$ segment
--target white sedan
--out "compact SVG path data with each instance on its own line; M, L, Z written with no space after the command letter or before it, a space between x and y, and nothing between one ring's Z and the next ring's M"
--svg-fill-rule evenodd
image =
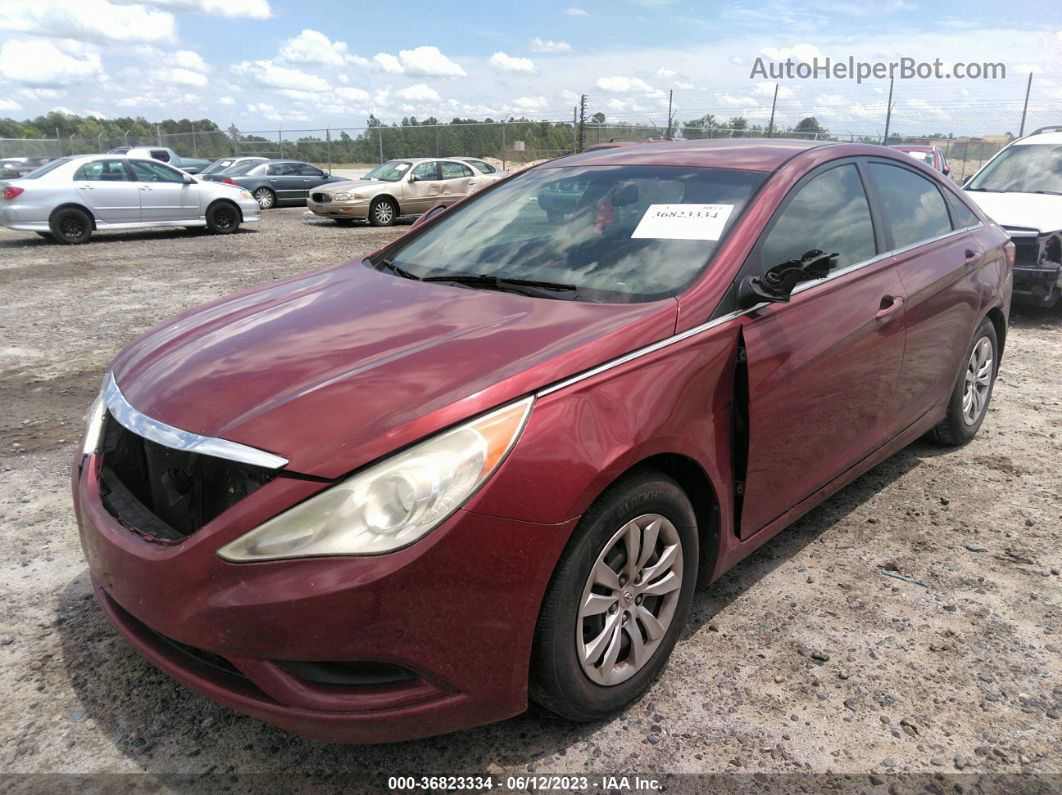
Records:
M158 161L110 154L63 157L52 161L21 178L0 181L0 224L14 230L32 231L63 243L85 243L94 231L138 229L156 227L205 227L217 235L234 233L241 224L260 221L260 207L248 191L226 184L205 181Z

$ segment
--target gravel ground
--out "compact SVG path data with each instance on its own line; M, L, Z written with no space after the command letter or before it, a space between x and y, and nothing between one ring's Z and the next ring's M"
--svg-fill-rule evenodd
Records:
M0 625L0 769L9 773L145 773L163 783L181 776L267 774L273 783L290 771L310 771L364 783L387 773L666 772L845 773L876 777L890 772L1062 774L1062 441L1062 314L1016 310L993 406L979 437L964 449L945 451L919 442L896 455L825 503L695 599L691 620L666 672L645 698L616 719L573 726L535 710L510 721L441 738L386 747L353 748L305 741L220 707L172 682L143 661L111 630L93 600L70 509L68 466L104 367L119 348L166 316L213 298L369 250L401 232L309 221L297 209L268 212L259 226L227 239L172 231L102 235L87 246L60 247L28 234L0 230L0 404L0 560L4 584ZM926 587L881 575L887 568L924 582Z

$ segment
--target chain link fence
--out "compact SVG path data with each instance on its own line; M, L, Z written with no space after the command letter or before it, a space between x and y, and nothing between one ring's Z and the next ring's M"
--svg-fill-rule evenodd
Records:
M667 138L688 139L744 137L779 137L876 143L938 145L952 164L952 177L961 182L1022 131L1062 121L1048 104L979 105L974 100L962 107L911 100L889 107L885 101L862 105L806 107L794 102L758 108L725 108L690 118L673 120L671 125L599 119L578 123L574 121L536 121L421 123L409 118L400 124L261 130L194 130L169 134L157 129L154 135L102 134L92 137L75 135L36 139L0 138L0 158L22 156L43 157L102 152L119 147L169 147L183 157L210 159L243 155L305 160L326 167L366 167L392 158L463 156L493 159L510 169L568 154L611 141L641 141Z

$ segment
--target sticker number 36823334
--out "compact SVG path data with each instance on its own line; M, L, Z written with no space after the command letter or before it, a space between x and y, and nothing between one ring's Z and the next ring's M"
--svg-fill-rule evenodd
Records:
M631 238L649 238L683 240L700 240L715 241L719 240L723 229L733 210L733 205L725 204L650 204L632 235Z

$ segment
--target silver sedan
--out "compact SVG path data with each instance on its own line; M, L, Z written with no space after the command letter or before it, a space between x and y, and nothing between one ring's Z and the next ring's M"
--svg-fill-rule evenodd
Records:
M205 227L218 235L236 232L240 224L260 221L260 208L249 192L230 185L205 181L158 161L109 154L65 157L54 160L21 178L0 181L0 224L14 230L32 231L63 243L85 243L95 231L136 229L156 227Z

